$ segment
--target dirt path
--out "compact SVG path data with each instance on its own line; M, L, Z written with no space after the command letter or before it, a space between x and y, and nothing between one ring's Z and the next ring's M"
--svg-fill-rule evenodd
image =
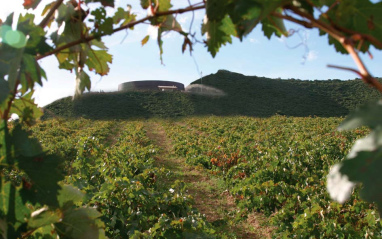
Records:
M162 149L156 160L156 166L164 168L172 172L170 177L162 178L163 184L169 186L176 180L180 180L186 183L189 194L193 196L195 202L194 206L202 213L206 215L207 220L214 225L217 231L231 238L270 238L271 228L262 227L260 222L266 219L259 214L251 214L247 221L238 224L234 224L232 218L236 214L232 213L237 210L233 197L228 194L230 193L224 189L224 182L220 179L211 175L202 167L194 167L186 164L184 159L177 157L173 152L171 140L167 138L166 133L162 126L158 123L153 121L146 121L145 128L147 132L147 136Z

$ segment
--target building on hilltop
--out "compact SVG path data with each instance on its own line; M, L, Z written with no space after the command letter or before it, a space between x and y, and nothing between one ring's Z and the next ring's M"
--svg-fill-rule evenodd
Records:
M170 81L151 80L148 80L144 81L132 81L119 84L118 89L118 91L169 91L184 91L185 89L184 85L182 83Z

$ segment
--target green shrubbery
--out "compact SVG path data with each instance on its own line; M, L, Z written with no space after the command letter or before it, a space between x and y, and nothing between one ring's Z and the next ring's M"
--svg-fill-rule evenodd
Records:
M207 96L187 94L179 92L133 92L91 93L86 94L72 102L69 97L58 100L46 106L45 111L49 113L44 117L60 116L65 117L84 117L92 119L118 119L160 117L174 117L194 115L218 115L222 116L233 115L241 115L263 117L268 117L276 114L301 117L310 116L332 117L345 116L359 105L378 99L378 92L363 84L360 80L338 81L340 80L318 81L280 80L247 76L227 71L219 71L203 78L203 84L223 90L227 94L223 96ZM192 83L200 83L199 80Z

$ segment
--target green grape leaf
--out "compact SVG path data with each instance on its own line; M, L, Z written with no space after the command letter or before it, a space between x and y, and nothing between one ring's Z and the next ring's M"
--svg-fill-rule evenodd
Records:
M77 74L76 72L76 85L75 94L75 98L81 95L85 90L85 89L90 90L91 86L91 83L89 75L81 69Z
M131 22L136 20L136 15L131 13L130 11L131 7L129 4L126 11L122 8L118 8L118 9L115 14L114 13L113 20L114 24L118 24L122 21L123 21L121 25L122 26L123 26ZM133 27L130 27L130 29L133 29Z
M48 14L48 12L55 4L55 2L50 2L52 3L48 3L47 6L46 4L41 14L41 16L44 16L47 12Z
M171 15L167 16L164 22L163 22L159 25L162 31L162 33L166 31L171 31L171 30L179 32L183 31L182 30L181 26L177 20Z
M298 8L301 11L312 15L313 13L313 9L314 11L313 7L310 2L308 2L304 0L293 0L295 1L291 1L291 2L293 6ZM316 4L315 6L317 6Z
M22 94L26 93L29 89L33 90L35 83L38 83L42 87L41 74L40 70L41 68L36 60L33 56L28 54L24 54L22 63L21 67L21 71L20 82L22 86L21 90Z
M12 60L13 59L15 58L18 52L19 51L14 51L14 49L7 44L1 44L0 47L0 78L4 78L9 73ZM0 32L2 29L1 27Z
M382 15L380 14L382 11L382 2L373 3L370 1L362 1L348 0L334 6L327 14L326 18L327 16L333 22L337 25L341 27L358 33L367 34L377 39L382 39ZM343 53L348 53L344 49L340 47L339 43L335 43L335 39L329 39L329 43L334 45L337 51ZM369 50L370 42L364 41L360 47L360 51L365 52ZM374 45L376 48L380 49L380 46ZM319 18L323 20L323 17Z
M40 228L60 221L62 217L62 214L60 210L50 210L49 211L47 207L44 207L32 213L32 217L29 219L28 223L28 227L32 229Z
M148 35L146 36L142 39L141 44L143 47L149 40L150 36Z
M0 105L2 105L8 97L10 91L8 86L8 82L6 81L2 78L0 78Z
M113 17L113 20L114 24L118 24L119 23L123 20L125 19L126 15L126 13L130 14L128 13L130 12L125 12L125 10L123 8L119 7L115 13Z
M241 0L233 2L228 9L228 13L232 21L235 25L236 31L239 37L242 39L242 37L250 32L257 24L260 20L260 16L262 11L262 5L256 1L250 1Z
M108 49L104 43L104 42L94 39L96 40L93 40L89 43L93 46L95 46L99 48L99 49L106 50Z
M62 26L60 25L63 24L61 23L70 21L72 16L75 15L76 12L73 5L69 3L67 4L61 4L57 10L57 15L55 19L58 24L58 26Z
M209 51L214 58L221 46L226 44L227 43L232 43L231 35L236 35L235 29L234 25L231 20L230 17L226 16L222 21L210 21L208 20L202 24L202 35L206 34L207 36L207 41L206 43Z
M353 112L349 114L349 115L341 124L338 128L340 130L347 130L354 129L361 126L367 126L373 129L379 126L381 126L382 118L382 102L378 101L380 102L368 104L360 107Z
M34 99L32 98L34 91L30 91L30 92L26 94L21 97L14 100L10 111L11 114L14 113L18 115L20 117L21 121L27 122L31 122L41 117L43 114L42 110L34 103Z
M114 0L86 0L85 3L91 3L98 2L102 4L102 6L107 7L107 6L109 7L113 7L114 9L115 3L114 5Z
M230 17L235 25L237 33L240 39L248 34L255 28L258 23L264 19L269 16L269 14L277 9L282 6L283 2L282 0L262 0L264 1L256 0L239 0L231 3L228 8L228 13Z
M228 10L228 8L227 10L228 5L227 1L215 0L208 0L206 4L206 12L207 16L210 21L222 21L225 16Z
M2 178L0 190L0 215L4 215L8 214L11 210L14 212L14 220L16 220L12 222L8 222L8 227L12 225L13 223L14 231L16 231L20 227L24 227L24 219L30 215L31 211L26 206L23 202L19 192L19 188L15 188L10 181L6 182L5 183L4 178ZM11 200L15 201L14 202L14 208L10 208L9 205L10 207L9 201ZM14 191L14 198L10 198L11 194L12 195L11 191ZM7 238L11 238L10 234L9 237Z
M28 178L25 178L23 182L23 187L20 193L22 197L24 202L37 203L44 204L55 207L58 207L59 205L57 197L61 188L58 182L64 179L64 178L59 167L62 161L56 156L52 155L41 154L33 157L19 157L16 159L18 163L19 168L27 174Z
M128 14L130 15L126 16L124 21L121 25L123 26L126 25L131 22L136 20L137 15L135 14ZM128 28L130 29L134 29L133 25L132 27Z
M161 12L167 11L172 7L171 0L160 0L156 1L152 1L154 4L154 8L158 6L156 4L158 3L159 7L158 7L158 11Z
M71 69L75 68L75 64L71 62L73 62L74 61L73 54L70 54L65 52L61 52L56 54L56 57L59 63L59 68L62 69L73 70Z
M22 128L20 124L17 124L13 129L11 133L12 133L12 144L14 145L15 153L16 156L21 155L27 157L33 157L39 155L43 152L42 148L38 140L33 138L30 138L28 132L23 129Z
M63 33L53 40L57 46L60 45L66 44L77 40L81 38L81 30L83 29L84 25L83 23L79 23L74 21L66 21ZM80 45L76 45L69 48L70 52L79 52L81 51L81 47Z
M80 189L74 187L71 185L64 184L59 192L58 198L58 202L60 207L64 207L65 205L69 203L71 204L75 204L83 201L85 194L79 190Z
M22 16L19 17L17 29L23 33L24 35L28 35L28 40L26 44L26 47L25 52L31 55L43 54L52 50L53 49L50 45L46 43L47 37L46 39L44 30L40 27L34 24L34 20L35 16L32 14L25 14L25 16L20 15Z
M96 209L90 208L77 208L69 207L63 212L64 214L62 222L54 224L58 230L60 237L67 238L76 238L80 239L95 238L105 238L104 231L103 229L104 225L102 221L98 219L101 215Z
M382 208L382 193L380 189L382 186L382 178L380 172L382 165L382 127L377 128L379 129L374 130L365 138L357 140L353 146L346 159L341 162L340 172L348 177L350 181L357 183L362 183L361 196L364 200L371 202L377 202L380 209Z
M88 57L85 64L86 64L91 72L94 69L97 74L102 75L107 75L109 71L109 68L108 63L112 63L112 56L109 54L104 50L97 50L89 49L88 52Z
M150 5L150 1L148 0L141 0L140 2L141 6L143 9L147 9Z
M182 53L184 53L187 47L188 45L189 47L190 54L191 54L193 50L193 46L191 41L188 37L184 37L184 41L182 45Z
M24 1L23 5L25 9L36 9L39 4L42 1L40 0L24 0Z
M160 12L164 12L169 10L172 6L171 1L169 0L159 0L157 1L152 1L153 3L153 8L156 9L157 7L157 11ZM167 20L167 16L159 16L161 17L156 17L152 19L150 19L151 24L154 25L159 25ZM157 4L158 2L158 6Z
M163 64L163 57L162 59L163 51L163 41L161 37L162 37L162 32L163 32L161 28L158 28L158 34L157 41L160 52L159 51L160 55L160 59L162 64Z
M10 61L10 63L8 75L8 79L9 89L14 90L16 85L18 75L21 63L23 54L23 48L21 49L15 49L16 53L15 57Z
M283 36L282 35L286 36L288 35L288 31L287 31L285 26L283 20L279 18L271 16L269 16L262 20L262 29L265 36L269 39L270 39L273 34L279 37ZM277 12L282 12L282 9L278 9Z
M114 22L113 18L107 16L106 10L103 8L98 8L94 10L90 14L94 16L94 24L95 26L92 32L97 35L101 35L105 34L109 35L113 33L113 26Z
M314 5L315 6L320 8L324 6L330 7L331 6L335 3L336 0L311 0Z
M172 15L167 15L169 16L162 17L161 19L163 22L159 24L157 42L159 47L160 53L160 59L163 65L163 57L162 59L163 51L163 46L162 33L169 31L176 31L182 33L182 29L180 24L179 23ZM148 41L149 39L147 35L142 41L142 45Z

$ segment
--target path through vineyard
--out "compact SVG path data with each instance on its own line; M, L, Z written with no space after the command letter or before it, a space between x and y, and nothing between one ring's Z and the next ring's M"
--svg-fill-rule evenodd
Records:
M166 135L164 128L158 123L154 121L147 121L145 124L147 135L152 141L160 147L161 151L159 155L156 159L156 166L163 167L171 172L170 176L166 176L158 177L158 181L163 182L163 186L169 187L176 179L187 183L188 193L193 196L195 202L194 206L202 213L206 215L207 220L215 226L217 231L225 234L230 238L235 238L235 234L239 238L271 238L271 228L261 226L261 221L265 221L263 215L251 213L247 221L234 225L231 216L235 210L239 210L235 207L234 199L224 188L222 180L209 174L201 167L194 167L186 164L184 159L180 158L173 152L171 140Z

